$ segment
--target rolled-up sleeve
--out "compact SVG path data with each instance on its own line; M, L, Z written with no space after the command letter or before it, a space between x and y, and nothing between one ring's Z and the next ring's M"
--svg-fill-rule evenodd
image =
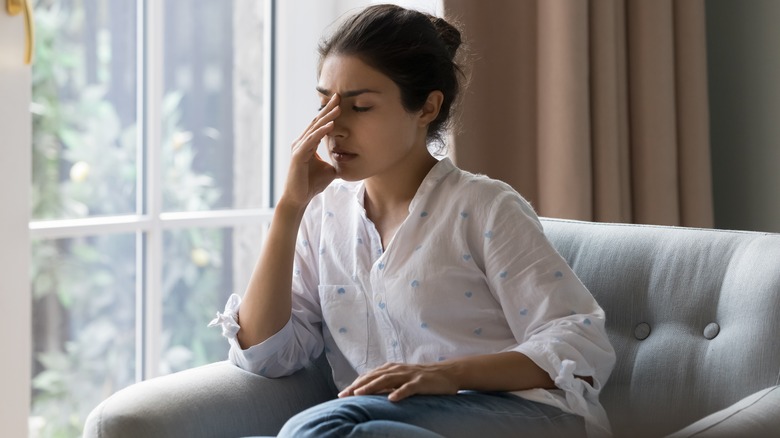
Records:
M318 339L307 330L298 330L302 336L296 336L296 328L292 317L279 332L258 344L242 349L237 339L237 334L240 327L237 323L237 315L241 300L240 296L233 294L229 299L224 312L218 313L216 318L210 322L209 327L221 326L223 336L227 338L230 348L228 357L231 362L243 369L266 377L273 378L289 375L307 364L310 359L307 351L316 352Z
M322 353L324 348L322 329L322 316L317 289L317 261L316 254L312 252L309 242L313 241L308 227L302 226L297 238L292 283L292 312L289 320L282 329L261 343L242 349L237 339L240 323L238 315L242 299L236 294L231 295L226 303L224 312L218 313L216 318L210 322L209 327L221 326L223 336L227 338L230 345L229 360L242 369L270 378L275 378L289 375L302 368ZM316 204L310 209L317 210Z
M598 401L598 395L615 365L615 352L608 339L605 328L605 314L592 295L546 238L537 218L525 201L510 192L502 195L495 202L486 222L492 238L485 241L484 250L486 276L492 291L504 310L509 325L518 343L507 349L525 354L547 373L563 393L556 404L563 409L583 416L591 426L607 424L606 415ZM539 390L520 393L527 398L550 401L549 393L539 397ZM592 377L593 385L578 377ZM597 436L609 430L588 433Z

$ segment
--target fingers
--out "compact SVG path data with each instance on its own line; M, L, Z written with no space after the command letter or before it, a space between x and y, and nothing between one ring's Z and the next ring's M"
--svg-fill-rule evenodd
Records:
M413 382L408 382L389 394L388 399L393 402L397 402L409 397L417 393L417 381L411 381Z
M344 397L352 395L387 394L390 401L396 402L416 394L456 394L459 388L456 382L449 378L437 364L410 365L406 364L386 364L358 378L340 393L338 397Z
M376 377L369 381L354 388L352 392L356 395L365 395L370 394L385 393L393 391L397 387L405 382L410 377L402 374L383 374Z
M334 122L340 113L340 109L338 105L339 100L338 95L334 95L325 107L309 126L293 144L292 148L295 155L298 152L304 155L303 161L309 161L324 137L334 129Z
M303 155L303 161L307 162L316 155L317 149L321 141L327 134L333 130L333 122L331 121L311 132L304 138L295 144L293 150L293 155Z
M422 378L419 374L408 372L401 372L397 373L380 375L368 382L358 386L353 386L342 392L339 396L344 397L350 395L361 396L359 395L387 394L390 401L396 402L419 393L440 393L434 388L430 388L426 389Z
M334 93L329 100L318 113L296 141L293 145L294 146L299 143L312 133L324 125L336 119L340 113L340 109L339 105L340 101L340 96Z
M340 96L336 93L334 93L329 100L323 107L312 121L312 125L320 118L322 118L333 110L333 109L338 108L340 101Z
M339 397L350 395L354 395L355 390L364 386L375 379L384 375L390 368L396 365L391 363L386 363L368 373L358 377L355 381L339 393Z
M412 383L419 381L419 377L420 370L405 365L393 364L386 364L368 373L359 377L350 385L341 392L338 396L343 397L354 395L363 395L392 393L405 386L405 388L399 395L403 398L413 394L408 392L413 390Z

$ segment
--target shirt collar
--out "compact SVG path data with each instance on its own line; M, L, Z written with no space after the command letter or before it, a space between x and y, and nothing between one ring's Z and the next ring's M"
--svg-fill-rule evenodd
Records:
M409 206L409 212L413 211L415 207L425 195L434 189L448 173L456 168L449 157L445 157L434 165L421 183ZM361 181L355 195L358 203L365 210L364 202L365 198L365 182Z

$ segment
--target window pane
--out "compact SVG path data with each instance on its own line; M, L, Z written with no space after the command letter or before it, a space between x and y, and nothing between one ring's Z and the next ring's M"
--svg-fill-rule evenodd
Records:
M265 2L256 0L210 1L198 0L167 0L164 6L164 92L162 112L163 122L163 179L164 183L163 210L168 211L190 211L231 208L262 208L262 195L267 177L262 159L263 128L262 124L266 95L263 85L263 34Z
M121 235L38 241L33 242L31 279L33 299L33 372L31 436L79 436L87 415L98 403L114 392L134 382L135 376L135 235Z
M243 294L260 247L261 226L230 228L203 228L169 231L164 233L163 296L164 302L161 365L160 373L165 374L227 358L228 345L218 328L208 328L207 324L224 305L229 295L234 292Z
M32 110L33 114L33 161L32 216L33 220L75 218L133 213L135 209L136 175L136 103L136 21L135 0L39 0L35 5L36 33L36 55L32 70L33 78Z

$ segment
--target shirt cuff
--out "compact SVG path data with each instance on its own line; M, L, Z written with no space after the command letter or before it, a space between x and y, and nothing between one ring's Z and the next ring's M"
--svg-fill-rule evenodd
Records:
M522 344L511 350L525 354L541 368L548 373L558 389L562 390L565 403L559 406L564 410L584 417L589 431L588 435L601 436L605 433L609 435L608 426L606 430L603 425L609 424L605 413L598 403L599 389L592 386L575 375L590 376L596 381L595 372L586 365L585 369L577 361L569 359L562 359L554 347L546 346L542 343L531 342Z
M271 358L276 356L294 337L294 330L291 318L280 331L258 344L242 349L236 336L240 328L238 321L238 312L242 300L240 296L232 294L226 303L224 312L220 313L209 323L209 327L222 326L222 336L228 339L230 346L229 359L236 365L245 370L268 377L277 377L276 374L285 375L279 371L270 369L266 366Z
M216 318L209 322L208 327L222 326L222 335L226 338L231 339L235 339L240 328L237 321L240 304L242 300L240 296L236 294L232 294L226 303L224 313L217 312Z

